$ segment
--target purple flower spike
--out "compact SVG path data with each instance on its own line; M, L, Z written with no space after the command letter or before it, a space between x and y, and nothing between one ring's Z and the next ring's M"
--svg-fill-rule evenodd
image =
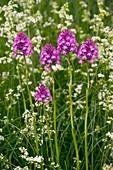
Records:
M43 84L41 84L38 88L37 92L35 94L35 101L39 101L45 103L49 102L47 101L52 101L52 97L48 88Z
M34 51L32 49L32 44L29 38L22 32L21 32L18 34L17 35L14 41L13 49L14 53L14 57L16 57L18 55L30 56Z
M40 57L40 64L42 65L46 65L45 68L45 70L49 72L50 71L50 67L51 65L60 64L60 60L59 51L54 48L51 44L46 44L44 48L42 50Z
M64 29L66 30L63 30L60 34L58 38L58 47L57 48L61 54L62 52L63 55L67 55L67 53L72 52L78 53L77 52L78 43L76 42L76 38L74 34L72 34L70 30Z
M98 48L94 43L92 39L89 39L81 45L79 50L78 53L77 57L79 61L79 64L81 64L88 61L91 63L94 63L96 58L97 60L99 58L98 53Z

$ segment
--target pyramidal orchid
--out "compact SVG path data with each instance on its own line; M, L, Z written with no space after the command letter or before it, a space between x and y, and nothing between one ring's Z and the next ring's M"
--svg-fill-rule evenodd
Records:
M14 52L14 57L18 56L16 55L21 55L22 57L22 55L26 56L30 56L34 51L32 49L32 44L29 38L22 32L20 32L20 34L19 32L14 40L13 50Z
M77 57L79 61L80 65L81 64L88 61L91 63L94 63L96 58L97 60L99 58L98 53L98 47L95 45L93 40L91 39L89 39L81 45L79 50L78 51Z
M38 88L36 93L35 94L35 101L44 102L42 103L47 103L48 101L52 101L52 97L48 88L43 84L41 84Z
M58 47L57 48L61 54L66 55L71 52L73 52L77 53L77 51L78 43L77 43L75 35L73 33L72 34L70 30L65 29L59 34L58 41Z
M60 64L60 60L59 51L54 48L51 44L46 44L42 50L41 52L40 59L40 63L41 65L45 65L45 70L49 72L50 71L50 67L53 65L58 64Z

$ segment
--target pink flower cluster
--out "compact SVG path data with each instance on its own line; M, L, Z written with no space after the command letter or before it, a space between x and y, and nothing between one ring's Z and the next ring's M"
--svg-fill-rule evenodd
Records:
M51 44L46 44L41 53L40 58L40 64L42 65L46 65L45 69L46 71L50 71L50 66L56 64L60 64L60 60L59 51L54 48Z
M40 56L40 64L46 66L44 67L46 71L50 72L50 68L51 66L56 64L60 64L60 54L66 55L71 52L73 52L77 54L77 58L80 65L81 64L88 61L91 63L93 63L96 61L94 60L99 58L98 53L98 48L95 44L92 39L89 39L81 45L79 49L78 50L78 45L75 35L69 30L65 29L58 35L57 49L50 44L46 44L42 50ZM32 44L29 38L22 32L20 32L16 37L14 41L13 49L14 53L14 57L16 57L18 55L30 56L33 52L32 48ZM48 88L43 84L41 84L38 88L37 92L35 94L35 99L36 101L40 101L45 103L49 101L52 101L52 97Z
M81 64L84 62L90 61L88 62L93 63L96 61L94 60L99 58L98 55L98 48L94 43L92 39L89 39L81 45L79 50L77 56L78 59L80 64Z
M77 50L78 44L76 40L76 38L74 34L72 34L70 30L64 29L66 30L63 30L60 34L58 38L58 45L57 49L60 50L58 51L64 55L66 55L70 52L74 52L77 53Z
M14 57L16 57L18 55L30 56L33 52L32 48L32 44L29 38L22 32L18 33L20 34L17 34L16 38L15 38L13 47L14 53Z
M46 103L46 102L51 101L52 101L52 97L48 88L43 84L41 84L38 88L37 92L35 94L35 101L38 101Z

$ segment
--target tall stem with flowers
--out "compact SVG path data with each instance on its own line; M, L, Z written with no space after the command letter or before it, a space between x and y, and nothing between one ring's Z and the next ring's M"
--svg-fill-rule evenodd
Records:
M28 68L26 60L26 56L30 56L32 53L33 55L32 44L29 38L22 32L18 33L20 34L17 34L16 38L15 38L13 47L14 53L14 57L16 58L18 56L24 56L25 68L25 73L26 83L29 99L30 105L33 118L34 135L35 139L36 147L36 153L38 156L38 141L37 134L36 123L36 119L34 114L34 110L33 106L31 93L29 88L28 81Z
M91 64L95 62L95 59L98 59L98 48L94 43L92 39L89 39L81 45L79 50L78 53L77 57L79 61L80 64L82 64L86 62L90 62ZM90 88L89 85L89 72L88 63L86 63L87 76L87 80L86 95L86 106L85 121L84 128L85 136L84 134L85 146L85 158L86 166L86 170L88 170L88 164L89 166L88 159L88 145L87 138L88 134L87 130L88 132L87 127L88 115L89 109L88 104L89 88Z
M64 55L64 56L69 55L70 51L71 52L77 53L78 42L77 44L75 36L72 32L71 34L71 31L66 29L64 30L60 33L60 34L58 38L58 48L57 48L60 52L60 53ZM76 164L77 170L81 169L80 168L79 163L79 155L77 143L75 131L74 125L73 114L73 107L72 92L72 80L73 82L72 75L72 68L70 60L71 60L71 56L69 56L70 58L68 59L67 57L67 61L69 66L69 78L70 76L69 85L69 93L70 109L70 115L71 127L71 131L73 139L75 150L77 162Z
M44 66L45 71L50 72L51 70L51 66L55 64L60 64L60 58L58 50L57 50L50 44L46 44L42 50L40 57L40 63L41 65L45 65L45 68ZM55 142L56 158L56 162L58 165L58 169L60 170L61 168L60 169L59 153L59 147L58 143L57 130L57 122L56 107L56 101L55 86L54 75L52 71L52 84L53 100L53 110L54 126L54 138Z

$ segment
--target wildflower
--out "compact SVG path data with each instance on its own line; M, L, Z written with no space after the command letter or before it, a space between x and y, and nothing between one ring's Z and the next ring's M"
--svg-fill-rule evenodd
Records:
M40 58L40 64L42 65L46 65L45 68L45 70L49 72L50 71L50 67L51 65L60 64L60 58L58 50L57 50L50 44L46 44L41 53Z
M38 88L37 92L35 94L35 101L40 101L45 103L49 101L52 101L52 97L48 88L43 84L41 84Z
M61 54L62 52L63 55L67 55L67 53L72 52L78 53L77 52L78 43L76 41L75 35L70 32L72 31L65 29L60 33L60 34L58 38L58 47L57 48Z
M32 48L32 44L29 38L22 32L18 33L20 34L17 34L16 38L15 38L13 47L14 53L14 57L16 57L18 55L30 56L33 52Z
M99 58L98 55L98 48L94 43L92 39L89 39L81 45L79 50L77 56L78 59L80 64L82 64L84 62L89 61L90 63L94 63L96 58L98 59Z

